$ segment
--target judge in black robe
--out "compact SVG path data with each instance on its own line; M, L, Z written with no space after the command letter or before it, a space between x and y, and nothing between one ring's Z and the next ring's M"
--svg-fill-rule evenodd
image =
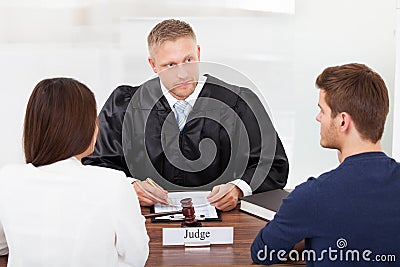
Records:
M93 154L83 159L84 164L95 165L124 171L127 176L142 180L148 177L152 177L167 190L182 189L210 190L212 186L242 178L249 185L254 193L283 188L287 181L289 165L286 154L280 139L268 115L258 97L249 89L228 84L207 74L207 79L197 99L182 131L179 131L173 112L162 92L159 78L153 79L138 87L120 86L114 90L99 114L99 134Z

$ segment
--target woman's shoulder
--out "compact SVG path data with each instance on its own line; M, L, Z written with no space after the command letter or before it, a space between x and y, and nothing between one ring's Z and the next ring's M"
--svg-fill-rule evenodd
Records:
M15 164L7 164L0 168L0 191L3 192L8 191L10 187L11 188L18 187L24 184L24 179L26 179L26 177L30 177L34 172L35 168L32 164L17 163Z
M122 182L128 182L125 173L121 171L109 168L97 166L87 165L82 165L82 168L85 173L89 176L94 178L98 184L99 182L110 185L111 184L118 184Z
M7 164L0 168L0 179L6 175L12 175L17 174L22 172L31 171L35 168L32 164L20 163L15 163L11 164Z

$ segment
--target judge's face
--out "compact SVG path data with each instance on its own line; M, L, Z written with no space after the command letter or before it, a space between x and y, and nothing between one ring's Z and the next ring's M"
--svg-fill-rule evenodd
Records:
M179 100L184 100L191 94L192 94L197 84L198 78L198 64L196 64L200 58L200 48L194 39L189 37L182 37L172 41L165 41L160 45L154 47L148 60L154 72L158 74L162 83L169 91L172 96Z
M325 91L321 89L320 91L318 104L320 111L315 119L320 123L320 146L327 148L339 149L339 126L340 122L337 120L340 118L339 114L333 119L331 115L331 110L325 100L325 95L326 95Z

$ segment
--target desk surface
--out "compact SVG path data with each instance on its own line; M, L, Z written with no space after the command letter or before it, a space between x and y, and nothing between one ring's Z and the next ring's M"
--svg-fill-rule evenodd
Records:
M251 259L250 252L250 246L253 240L259 231L267 222L253 216L240 212L238 206L235 210L228 212L222 212L222 222L203 222L203 227L209 227L230 226L234 227L234 245L213 245L209 247L201 248L185 248L181 246L173 247L172 246L166 247L162 247L162 228L169 227L180 227L180 223L150 223L150 219L147 219L146 226L150 240L150 254L146 266L239 266L255 266ZM305 262L295 262L297 263L280 264L276 266L305 266ZM150 213L148 208L142 208L142 214Z
M167 247L162 247L162 228L169 227L179 227L181 223L150 223L150 219L147 219L146 226L150 240L150 254L146 266L225 266L255 266L252 262L250 255L250 246L254 238L266 222L262 220L239 211L238 207L235 210L222 213L222 222L203 222L203 226L211 227L226 226L234 226L234 245L213 245L209 247L201 248ZM296 263L280 264L276 266L305 266L305 262L294 262ZM0 257L0 267L6 267L7 261L7 257ZM142 208L142 213L145 214L149 213L149 208Z

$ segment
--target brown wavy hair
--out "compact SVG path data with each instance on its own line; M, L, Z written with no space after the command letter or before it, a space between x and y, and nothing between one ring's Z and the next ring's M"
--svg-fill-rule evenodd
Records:
M332 118L336 117L339 112L346 112L351 115L357 130L364 139L369 140L374 143L378 142L382 136L386 119L389 109L389 100L387 87L380 75L365 65L356 63L352 63L339 66L329 67L324 70L316 79L316 86L320 89L326 91L325 100L332 112Z
M32 163L35 167L46 165L78 155L84 152L90 145L94 134L97 121L97 114L95 97L91 90L85 85L71 78L53 78L40 81L35 87L31 95L28 103L24 122L23 141L26 163Z

